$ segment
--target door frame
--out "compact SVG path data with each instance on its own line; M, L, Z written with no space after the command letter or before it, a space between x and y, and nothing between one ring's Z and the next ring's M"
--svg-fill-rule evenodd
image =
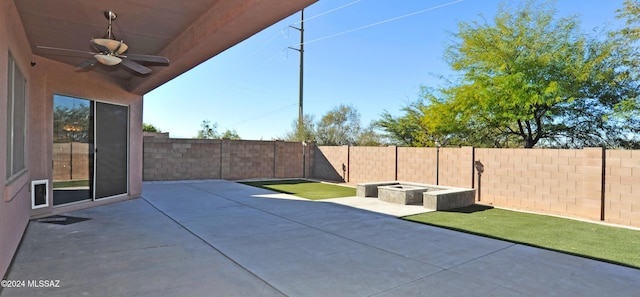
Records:
M93 135L94 135L93 144L93 173L92 180L93 184L92 191L92 201L103 200L118 197L129 194L130 186L130 106L125 104L121 104L97 100L91 100L95 103L109 104L110 105L124 107L127 109L126 124L126 165L125 163L126 171L126 189L124 193L115 194L115 195L98 198L96 194L97 188L97 173L98 169L97 167L99 155L98 151L99 147L96 147L98 137L97 128L97 112L98 104L94 104L94 108L93 112L94 116Z
M86 199L55 205L53 203L53 194L55 190L52 188L52 192L50 205L51 205L55 208L90 202L102 201L125 196L128 196L130 192L130 170L131 136L130 126L131 124L131 106L127 104L123 104L100 100L91 99L68 95L60 93L54 93L52 97L52 103L55 103L55 97L57 96L88 101L91 108L92 120L93 122L92 127L93 141L89 143L90 147L89 151L90 173L89 179L90 187L90 197ZM97 103L125 107L127 111L126 120L126 165L126 189L124 193L117 194L100 198L96 198L96 185L97 181L96 177L97 171L97 162L98 154L96 153L97 133ZM52 160L51 175L51 188L53 185L53 162ZM51 128L53 132L53 127L54 119L52 117ZM51 105L55 108L55 104ZM52 116L54 110L52 110Z

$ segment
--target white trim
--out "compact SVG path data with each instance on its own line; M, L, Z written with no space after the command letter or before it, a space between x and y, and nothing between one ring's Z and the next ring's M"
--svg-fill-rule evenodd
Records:
M34 209L45 208L49 206L49 182L48 178L43 180L35 180L31 181L31 190L30 188L31 196L31 208ZM36 201L35 202L36 196L35 198L36 190L35 192L36 185L44 185L45 187L45 204L35 205Z

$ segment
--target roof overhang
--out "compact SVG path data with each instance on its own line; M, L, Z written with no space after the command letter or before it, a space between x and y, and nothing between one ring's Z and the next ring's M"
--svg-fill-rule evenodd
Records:
M102 13L109 10L116 12L118 16L114 23L113 30L116 37L125 41L129 47L128 53L144 54L166 56L170 61L170 66L160 66L146 65L154 71L147 75L141 75L118 66L106 66L97 64L86 70L80 69L76 71L95 71L116 77L123 82L123 87L133 93L144 94L185 72L271 25L317 1L318 0L195 0L183 1L161 0L123 0L101 1L60 0L52 1L30 0L14 0L19 12L34 55L71 65L76 65L92 56L86 54L39 48L36 46L43 46L84 51L93 51L88 42L93 38L102 37L106 32L107 20Z

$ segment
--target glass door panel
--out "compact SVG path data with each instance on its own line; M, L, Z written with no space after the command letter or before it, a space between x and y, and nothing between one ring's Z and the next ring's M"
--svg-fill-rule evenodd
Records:
M81 201L104 198L128 193L128 151L129 107L58 95L54 95L53 152L53 206Z
M53 136L53 206L57 205L92 199L93 151L93 103L89 100L54 95Z

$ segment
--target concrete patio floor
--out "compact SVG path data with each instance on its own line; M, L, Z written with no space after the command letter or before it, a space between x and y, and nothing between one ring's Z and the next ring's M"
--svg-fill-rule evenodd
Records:
M59 287L4 288L0 296L327 296L638 296L640 289L640 270L400 220L393 216L334 203L290 199L268 191L222 180L205 181L145 182L142 198L70 213L69 216L90 219L66 225L31 221L6 279L17 281L50 280L59 281Z

